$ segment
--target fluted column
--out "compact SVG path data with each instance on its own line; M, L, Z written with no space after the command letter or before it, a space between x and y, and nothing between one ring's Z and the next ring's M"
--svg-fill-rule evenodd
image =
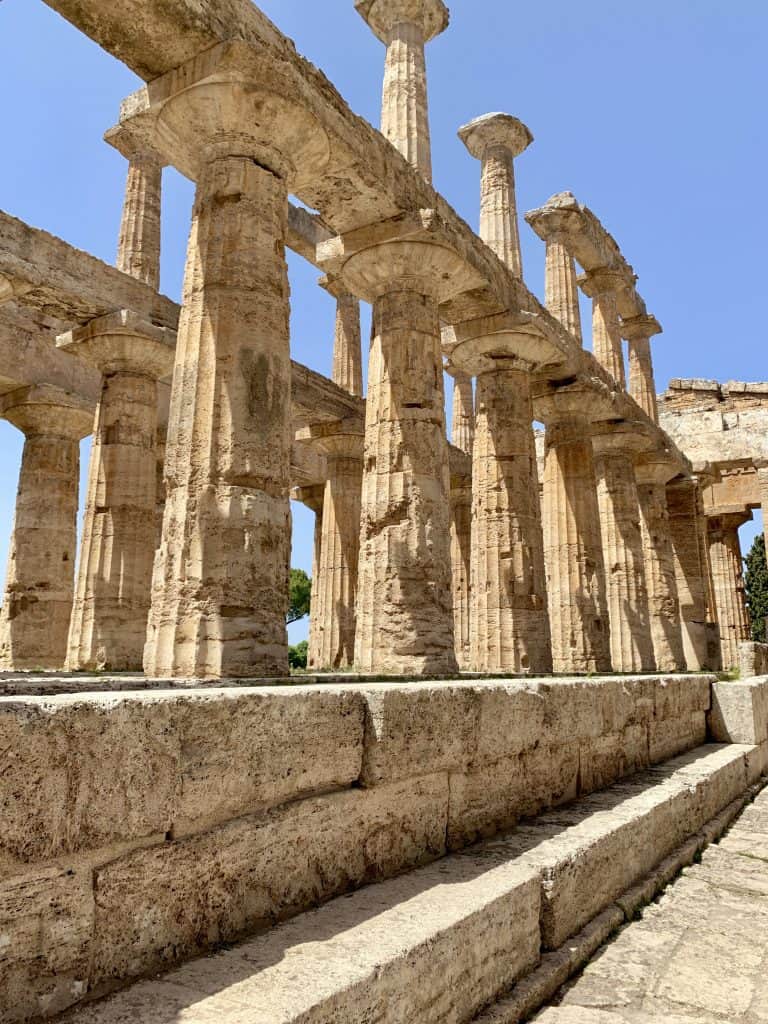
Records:
M686 666L689 671L716 670L720 668L721 662L707 530L707 521L703 508L700 482L696 476L671 480L666 489L670 534L673 552L682 627L683 646Z
M662 672L684 671L686 667L675 561L667 502L666 483L678 471L675 466L662 458L640 457L635 467L640 513L641 534L645 560L650 624L656 670Z
M360 318L360 304L358 298L343 290L334 290L337 302L336 307L332 375L332 381L354 396L362 396L363 392L361 333Z
M160 279L161 208L162 162L158 155L148 151L134 153L129 161L124 203L119 235L117 259L117 268L145 282L155 290L159 289Z
M548 311L578 340L582 341L582 330L577 277L574 259L570 256L565 244L559 236L555 235L546 239L545 292L545 304Z
M328 143L324 131L294 96L293 83L278 63L238 42L220 44L152 84L160 143L167 158L190 167L197 183L182 302L166 452L166 502L161 546L156 556L144 666L149 676L232 677L281 675L288 669L286 621L290 544L289 502L291 431L289 324L289 290L284 253L289 190L328 162Z
M455 646L459 666L463 671L471 666L470 645L470 616L472 480L470 463L469 473L451 473L451 524L451 556ZM453 403L451 440L454 446L471 458L475 431L474 402L472 378L461 370L453 370Z
M6 580L0 619L0 666L4 669L61 669L65 664L68 628L72 609L77 536L76 529L79 481L79 441L92 431L93 411L81 398L50 386L36 386L9 393L0 400L0 414L25 434Z
M307 661L308 667L317 667L312 660L312 652L318 647L318 637L324 618L324 611L322 605L322 589L317 585L320 569L320 562L322 542L322 527L325 484L321 483L315 485L296 488L293 493L293 497L314 512L313 553L311 575L311 597L309 619L308 652Z
M59 338L58 345L95 365L102 372L102 390L96 413L77 585L68 642L67 667L72 670L141 670L146 633L156 532L158 380L171 372L174 357L175 335L125 311L99 318Z
M606 672L611 668L609 623L593 450L591 438L592 428L588 415L589 394L581 388L563 388L536 398L535 413L546 423L542 505L545 561L554 671L559 673Z
M652 671L655 666L649 616L648 597L637 488L633 463L637 453L645 448L645 440L632 431L631 424L621 428L600 424L593 438L598 500L611 638L611 658L613 670L617 672Z
M312 627L309 655L309 666L316 669L338 669L351 667L354 662L358 568L360 540L360 514L363 461L363 437L358 434L338 434L323 438L321 445L326 455L327 473L322 510L320 545L316 555L318 564L313 581L313 602L316 594L322 612Z
M760 489L762 517L763 521L763 528L766 544L766 550L768 550L768 467L764 466L760 466L758 470L758 476Z
M743 573L743 561L738 529L750 517L750 513L739 513L708 518L710 554L715 597L719 624L723 669L729 669L738 665L738 644L750 638L750 627L745 595Z
M474 441L475 421L473 388L471 375L459 370L452 370L453 383L452 429L451 440L453 445L471 456Z
M652 420L658 424L658 413L656 389L651 350L651 337L661 332L661 327L655 317L645 315L622 320L621 327L622 336L628 341L629 380L628 387L629 393Z
M383 86L381 132L428 181L432 176L425 52L425 44L447 28L449 19L448 9L441 0L356 0L355 7L387 49Z
M583 275L579 280L582 289L592 300L593 306L592 329L592 351L597 360L623 389L626 384L625 369L616 293L624 283L623 278L615 272L606 269L602 269Z

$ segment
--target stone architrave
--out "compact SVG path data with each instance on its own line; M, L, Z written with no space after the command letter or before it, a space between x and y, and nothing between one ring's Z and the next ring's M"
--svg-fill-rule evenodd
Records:
M460 669L467 670L471 665L470 630L471 606L471 531L472 509L472 480L471 475L451 475L451 555L454 626L456 654ZM454 370L452 374L454 382L453 389L452 444L471 457L474 441L474 397L471 377L459 370Z
M592 350L595 357L621 388L625 387L626 380L622 341L617 302L617 292L626 285L625 277L618 272L603 268L583 275L578 279L582 289L592 300L593 306L592 329Z
M158 381L172 372L176 334L146 322L126 310L96 319L58 339L58 346L96 366L102 372L102 390L96 413L77 583L69 633L67 667L72 670L136 671L141 669L149 609L153 561L156 544Z
M329 159L328 138L314 116L304 108L285 69L238 41L218 45L153 83L152 100L158 149L197 181L172 390L166 458L166 503L161 544L156 558L144 666L148 676L236 677L281 675L288 669L286 622L290 541L289 499L291 427L289 327L289 292L284 254L288 195L304 173L315 174Z
M449 12L442 0L356 0L355 7L387 49L383 84L381 132L425 178L431 181L432 173L425 52L425 44L448 28Z
M720 649L707 530L707 520L704 512L699 478L694 476L676 478L667 485L666 492L670 534L674 558L685 661L688 671L717 670L721 667Z
M655 317L646 315L621 320L621 334L628 342L629 381L628 386L629 394L655 423L659 422L657 399L650 338L660 333L662 329Z
M536 415L546 424L542 506L545 561L554 671L560 673L609 672L611 667L610 634L592 439L592 424L588 416L589 395L586 389L573 385L550 390L535 399Z
M640 522L640 512L634 464L637 455L648 448L647 439L631 424L596 423L593 440L599 512L610 626L612 667L615 672L653 671L655 665L650 624L645 559Z
M641 456L635 466L643 550L644 550L650 624L656 670L660 672L684 671L686 667L674 551L671 537L666 485L679 469L662 454Z
M531 325L489 321L460 326L450 357L452 367L476 377L473 460L471 667L480 671L548 672L552 668L530 378L549 348L529 330ZM517 119L505 114L494 114L475 119L458 132L471 154L481 160L481 237L515 273L522 273L514 187L513 159L532 142L531 131Z
M743 573L743 561L738 530L751 516L751 512L745 512L708 517L708 531L714 591L719 625L723 668L729 670L739 665L738 645L750 639L750 625L745 596Z
M325 454L327 473L322 506L320 546L316 549L317 565L313 579L313 602L318 601L319 613L312 624L308 663L311 668L335 670L352 667L355 654L356 607L360 534L360 515L363 462L363 436L358 433L346 433L342 430L319 439L319 447Z
M3 603L0 612L0 666L5 669L63 669L66 657L68 629L72 608L77 537L80 440L92 431L94 410L80 397L49 385L39 385L5 394L0 401L0 414L25 434Z

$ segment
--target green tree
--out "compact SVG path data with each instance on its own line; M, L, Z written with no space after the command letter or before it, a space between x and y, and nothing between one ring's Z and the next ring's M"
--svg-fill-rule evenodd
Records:
M311 578L303 570L291 568L290 573L289 609L287 615L287 623L289 624L299 620L309 614L311 598Z
M289 647L289 664L291 668L306 669L308 656L308 641L304 640L297 644Z
M766 616L768 616L768 567L766 563L765 535L761 533L754 541L750 550L745 559L746 568L745 579L746 594L751 622L752 640L759 642L766 642Z

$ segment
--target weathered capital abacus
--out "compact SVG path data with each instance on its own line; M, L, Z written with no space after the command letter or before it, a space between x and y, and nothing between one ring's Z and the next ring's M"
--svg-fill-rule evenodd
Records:
M146 634L154 553L156 544L158 381L172 372L176 339L174 332L150 324L129 311L120 311L97 319L58 338L57 346L96 366L102 374L102 390L96 413L78 575L68 643L67 667L73 670L141 670Z
M238 41L219 44L150 84L127 108L154 116L154 140L166 159L197 183L172 392L166 459L167 496L162 539L155 566L144 670L151 676L277 676L287 671L286 615L290 540L289 488L291 429L288 281L284 254L288 193L325 166L329 158L329 138L304 103L293 69Z

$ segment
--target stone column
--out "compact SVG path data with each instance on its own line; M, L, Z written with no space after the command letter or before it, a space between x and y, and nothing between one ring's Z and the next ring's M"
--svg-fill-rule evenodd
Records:
M592 299L593 305L592 334L592 350L596 359L611 375L621 388L626 387L625 369L616 293L625 283L623 277L616 272L606 269L600 269L583 275L578 279L583 291Z
M766 549L768 552L768 467L764 466L760 466L758 470L758 479L760 488L761 506L764 533L766 545Z
M570 255L562 239L555 235L546 239L545 294L545 304L548 311L578 340L582 342L582 330L577 277L574 259Z
M477 377L473 462L471 668L483 671L547 672L552 669L531 392L531 374L536 368L534 352L543 350L525 330L506 323L493 333L490 321L475 334L464 326L456 332L457 343L451 354L451 365ZM501 113L480 117L461 128L458 134L472 155L482 160L481 208L482 214L481 236L514 273L522 273L514 189L513 159L533 141L530 132L518 119Z
M309 626L307 667L315 667L312 662L312 653L318 644L317 635L323 621L323 611L321 599L321 589L316 585L319 576L320 556L322 540L322 525L325 484L321 483L316 485L296 488L293 493L293 497L314 512L315 518L313 541L313 554L311 574L312 581Z
M383 87L381 132L428 181L432 176L425 53L425 44L447 28L450 13L442 0L356 0L355 7L376 35L387 47Z
M145 282L155 290L159 290L160 280L161 207L162 161L156 154L147 151L136 153L130 158L118 245L117 268Z
M546 423L542 506L543 514L544 549L552 642L553 670L559 673L609 672L611 668L610 635L594 459L591 437L592 425L588 417L589 391L571 385L536 397L536 415Z
M126 310L99 318L59 338L58 345L95 365L103 374L102 391L96 414L77 585L69 633L67 667L71 670L137 671L141 669L149 608L152 568L156 542L156 504L158 380L171 372L174 356L175 334L146 322Z
M21 389L1 397L0 414L24 433L25 437L3 602L0 612L0 667L10 670L63 668L66 656L67 634L72 608L75 563L79 476L79 441L92 431L93 411L79 396L45 385Z
M666 484L677 473L677 468L664 458L651 455L640 458L635 467L640 513L640 521L645 563L651 633L656 669L660 672L684 671L686 667L674 554L667 503Z
M696 476L671 480L666 489L670 535L673 551L682 629L683 646L686 666L689 671L719 670L721 663L707 531L707 522L703 508L700 482Z
M333 354L332 381L354 396L362 396L363 392L361 336L360 315L360 304L358 299L346 291L333 289L332 293L336 296L337 302Z
M621 334L628 341L629 363L629 394L654 422L658 424L658 413L656 389L652 359L650 338L662 331L655 317L645 315L622 320L621 327Z
M322 509L320 545L316 550L317 567L313 582L313 605L316 598L322 612L312 624L309 663L311 668L336 670L354 665L355 648L357 583L360 540L360 515L363 466L363 437L359 434L340 433L324 437L320 444L326 455L327 474Z
M743 574L743 562L738 528L751 517L751 513L735 513L708 518L708 525L711 565L719 625L723 668L730 669L739 665L738 644L750 638L750 626L745 596Z
M460 669L467 670L471 666L470 622L472 480L470 462L469 473L451 473L451 554L454 627L456 654ZM471 459L474 440L474 402L472 378L461 370L454 370L452 430L452 444Z
M634 467L635 456L647 447L647 441L630 425L597 424L593 438L598 500L611 638L611 661L614 672L652 671L655 667L649 617L648 594L640 521L639 502Z
M149 676L237 677L281 675L288 670L286 621L290 543L289 503L291 431L289 323L289 291L284 253L288 194L304 173L316 175L329 157L328 139L316 120L293 97L293 84L278 65L238 41L217 46L153 83L152 95L159 142L168 158L190 169L197 182L172 391L166 457L167 494L162 539L155 563L144 669Z

